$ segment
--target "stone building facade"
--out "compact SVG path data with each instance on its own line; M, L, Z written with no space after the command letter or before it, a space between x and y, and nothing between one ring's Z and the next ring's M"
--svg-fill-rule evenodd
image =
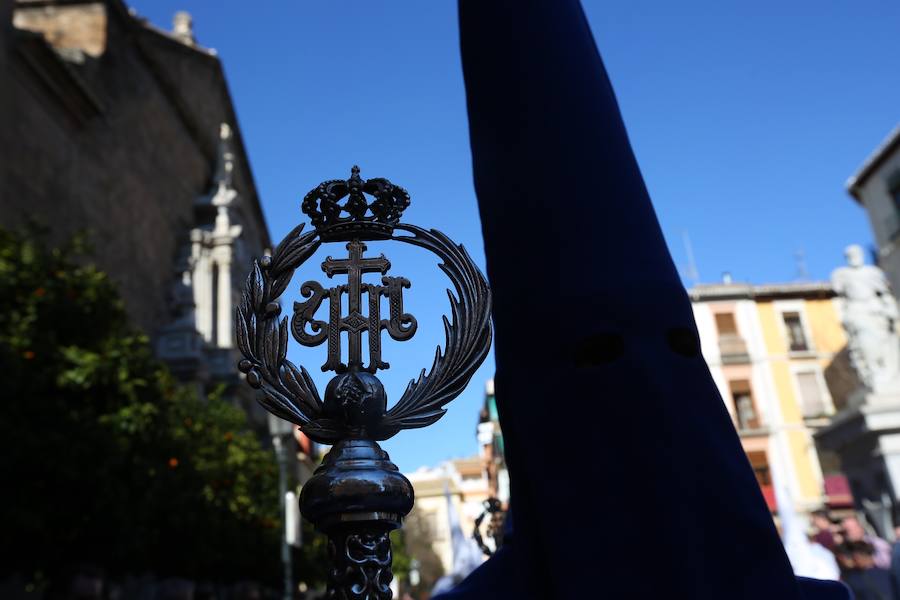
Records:
M849 193L865 210L870 222L877 246L877 263L886 273L891 283L895 296L900 292L900 125L898 125L864 162L857 172L848 179L846 186Z
M215 52L196 44L188 14L178 14L173 32L158 30L118 0L18 0L0 3L0 99L0 145L4 150L0 168L0 224L9 228L33 219L48 225L58 240L85 229L91 233L95 263L115 280L132 321L151 337L159 353L185 381L237 383L231 315L251 261L271 244L222 65ZM255 403L242 398L245 407L260 416Z

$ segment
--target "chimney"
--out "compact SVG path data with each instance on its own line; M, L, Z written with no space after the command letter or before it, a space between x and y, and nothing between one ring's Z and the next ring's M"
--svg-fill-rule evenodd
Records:
M185 11L179 11L174 14L172 32L173 36L177 38L184 43L188 45L195 45L196 41L194 36L192 15Z

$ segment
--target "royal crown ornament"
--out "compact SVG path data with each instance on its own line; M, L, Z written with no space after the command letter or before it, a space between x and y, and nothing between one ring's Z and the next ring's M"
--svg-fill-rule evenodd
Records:
M410 204L410 197L406 190L381 177L363 181L359 175L359 166L352 166L350 179L344 180L330 180L323 182L304 197L301 208L316 229L322 241L379 240L390 238L394 226L398 224L403 212ZM371 203L366 196L372 196Z
M303 486L300 499L301 513L329 535L333 563L329 581L330 598L390 599L390 543L387 535L413 507L413 488L377 443L405 429L424 427L437 421L445 412L444 406L460 394L485 358L491 345L491 295L486 279L464 249L439 232L399 222L409 203L409 193L383 178L362 180L355 165L348 180L326 180L306 195L301 206L315 228L305 233L303 224L294 229L271 253L253 264L236 316L237 345L244 358L238 363L249 385L261 391L260 403L273 414L295 424L314 441L334 445L312 478ZM436 254L454 289L448 291L451 318L444 317L445 345L437 348L431 368L411 380L398 401L388 409L388 396L376 373L390 367L382 357L382 332L397 342L408 340L417 332L418 322L404 307L404 292L412 286L405 277L389 275L390 261L384 256L366 256L368 240L389 240L421 247ZM294 272L326 242L345 242L346 258L327 257L321 265L326 277L346 276L346 282L327 288L315 280L299 285L300 299L293 303L293 317L283 316L279 298L290 284ZM322 370L335 372L322 400L308 371L286 359L289 335L305 347L328 346ZM380 276L379 284L363 281L365 274ZM346 363L342 348L346 338Z

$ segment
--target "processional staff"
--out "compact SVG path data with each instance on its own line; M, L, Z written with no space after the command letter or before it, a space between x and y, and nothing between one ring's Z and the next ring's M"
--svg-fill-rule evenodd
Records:
M428 426L445 414L444 406L462 392L491 347L491 296L486 280L464 249L439 232L399 222L410 201L407 191L383 178L363 180L354 166L349 179L325 181L306 195L301 206L315 229L305 233L303 224L292 231L271 254L254 263L236 317L238 346L244 357L238 365L250 385L264 392L259 402L274 415L296 424L312 440L333 446L312 478L303 486L300 499L301 514L329 536L329 597L343 599L390 600L391 550L389 534L413 507L413 488L377 443L405 429ZM391 265L385 256L365 257L366 241L389 240L418 246L437 254L456 294L450 294L452 319L445 319L446 346L437 350L431 369L418 375L391 409L377 372L390 366L381 359L380 337L383 329L396 341L409 340L417 330L416 317L404 311L403 291L411 287L408 278L387 276ZM326 258L321 267L329 278L346 274L348 283L327 288L312 280L299 287L304 301L295 303L290 326L277 300L287 288L294 273L323 243L343 243L349 254L347 259ZM288 338L291 334L301 345L312 347L327 343L327 359L321 370L335 372L321 400L309 372L286 359ZM381 273L381 285L363 282L365 273ZM316 320L316 312L328 300L328 320ZM347 363L342 362L341 335L348 335ZM362 333L368 333L368 364L363 360ZM388 300L388 318L382 318L381 299ZM341 315L342 296L347 295L348 314Z

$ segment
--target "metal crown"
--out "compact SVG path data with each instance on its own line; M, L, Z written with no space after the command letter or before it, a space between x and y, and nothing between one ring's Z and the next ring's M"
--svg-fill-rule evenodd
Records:
M411 204L408 191L383 178L363 179L359 176L360 168L353 165L350 178L346 180L329 180L321 183L304 197L301 208L308 217L323 241L377 240L390 238L403 212ZM367 195L375 198L370 203Z

